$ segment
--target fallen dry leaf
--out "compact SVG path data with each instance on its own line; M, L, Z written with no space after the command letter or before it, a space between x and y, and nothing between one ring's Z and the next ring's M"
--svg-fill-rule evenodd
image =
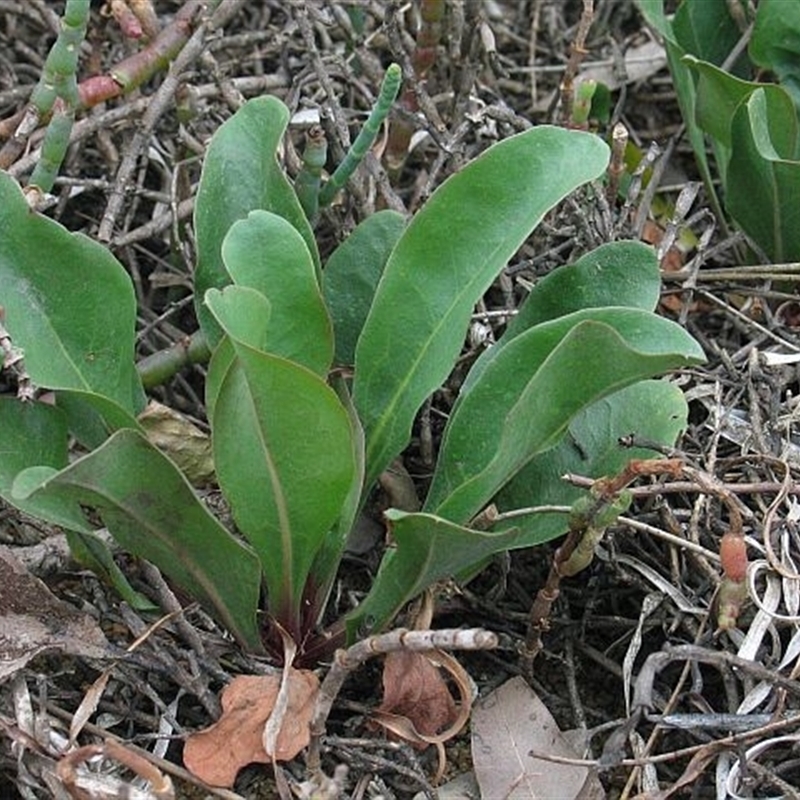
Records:
M471 722L473 763L482 797L497 800L542 800L547 797L568 800L583 797L601 798L605 796L597 778L587 767L553 763L530 755L531 751L548 755L575 758L580 758L570 747L546 707L521 677L514 677L474 705ZM593 784L591 793L587 795L587 781Z
M55 650L76 656L102 659L117 656L118 652L110 646L95 620L55 597L42 581L30 574L7 547L0 546L0 682L22 669L36 655Z
M383 676L384 699L377 711L379 715L384 713L407 718L419 735L433 737L452 724L459 714L456 704L440 671L423 652L402 651L390 652L385 658ZM423 749L428 745L423 742L414 742L415 747Z
M144 429L150 442L171 458L194 486L203 486L214 480L214 468L211 442L210 437L180 413L151 399L144 411L139 415L138 420Z
M273 755L266 752L263 745L264 728L272 713L281 683L281 674L259 676L238 676L223 690L221 698L222 715L214 725L189 737L185 744L183 758L185 766L195 775L210 785L231 788L240 769L251 763L270 763ZM308 743L310 738L310 723L319 686L317 676L312 671L291 669L288 704L284 723L278 736L275 760L282 761L292 760Z

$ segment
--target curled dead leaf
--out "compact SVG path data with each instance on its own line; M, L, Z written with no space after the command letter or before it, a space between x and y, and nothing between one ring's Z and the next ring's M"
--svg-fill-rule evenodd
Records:
M384 699L380 707L373 712L372 721L393 735L408 742L419 750L434 744L437 750L439 763L434 782L438 783L444 775L446 763L443 743L457 735L469 719L472 702L469 677L458 661L451 655L440 650L428 652L401 650L388 653L385 660L383 677ZM442 674L442 668L449 673L457 685L461 703L456 703Z
M150 442L171 458L194 486L203 486L214 480L214 466L210 437L180 413L162 404L151 400L144 411L139 415L138 420L144 429Z
M454 722L458 715L456 704L439 669L433 664L427 654L407 651L396 651L388 654L385 658L383 676L384 699L377 710L376 721L381 723L380 715L387 714L408 719L417 733L424 737L434 737ZM414 745L424 750L428 744L419 739Z
M214 725L189 737L185 744L183 758L186 768L210 785L231 788L240 769L250 763L270 763L274 758L264 749L263 740L264 728L272 713L281 683L281 674L258 676L238 676L223 690L221 698L222 715ZM291 669L288 703L284 721L277 739L276 761L289 761L308 745L310 735L310 722L320 683L312 671Z

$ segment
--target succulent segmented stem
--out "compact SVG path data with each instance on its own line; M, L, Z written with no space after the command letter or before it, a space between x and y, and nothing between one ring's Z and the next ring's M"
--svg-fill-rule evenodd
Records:
M80 104L80 100L76 75L80 47L86 34L90 5L83 0L67 0L58 37L47 57L40 80L31 96L31 103L41 119L52 112L42 147L40 159L30 179L30 185L45 193L51 190L67 149L76 109ZM56 97L63 102L59 108L55 106Z
M355 171L376 139L381 125L387 116L397 96L402 78L402 71L398 64L393 63L387 68L376 103L362 129L342 162L322 189L319 196L319 205L326 205L330 203L338 190L342 188Z
M313 222L318 210L322 171L327 159L327 143L324 132L321 127L315 125L306 132L304 150L302 156L303 165L295 180L295 191L308 220Z
M41 149L40 158L30 178L29 185L36 187L43 192L48 192L52 188L66 153L75 116L74 108L57 109L53 114L47 128Z
M31 97L31 102L42 117L50 112L56 97L60 97L69 105L76 107L79 102L76 75L78 59L81 44L85 36L89 15L90 5L83 0L68 0L61 22L61 30L46 59L41 78Z

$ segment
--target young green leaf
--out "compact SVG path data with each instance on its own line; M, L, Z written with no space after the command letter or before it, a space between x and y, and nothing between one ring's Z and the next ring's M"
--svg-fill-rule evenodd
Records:
M608 161L608 147L596 136L542 125L494 145L437 189L403 234L389 258L357 346L354 401L364 425L367 451L367 482L368 486L406 444L414 418L425 399L439 386L453 366L462 345L473 306L544 214L574 188L600 175Z
M144 396L134 364L135 318L135 298L131 282L123 268L107 249L81 234L72 234L59 224L30 210L19 186L6 174L0 172L0 230L4 231L0 245L0 281L6 326L16 346L24 350L26 367L36 385L54 389L73 389L106 397L129 415L134 415L144 407Z
M127 550L149 560L217 615L220 621L244 645L254 651L261 649L256 613L260 591L260 566L252 551L233 538L210 513L172 462L135 430L121 430L110 437L102 446L58 472L34 467L18 475L12 488L12 496L17 500L39 502L44 498L88 505L97 509L114 538Z
M209 289L206 293L205 302L224 330L229 331L231 337L257 350L263 351L267 349L268 331L272 308L269 302L263 294L255 289L234 284L221 289Z
M294 227L282 217L264 210L257 210L232 225L222 244L222 259L235 284L255 289L268 299L271 308L264 347L270 352L301 364L321 375L326 375L333 358L333 337L332 328L317 280L314 261L302 237Z
M271 96L252 98L216 131L207 150L196 201L194 221L197 240L198 262L195 277L195 302L199 320L212 346L217 344L221 335L211 316L202 303L206 289L225 285L231 281L222 261L222 243L232 224L256 209L265 209L281 216L294 226L303 238L316 265L319 260L313 233L294 191L277 160L276 155L289 118L289 111L281 101Z

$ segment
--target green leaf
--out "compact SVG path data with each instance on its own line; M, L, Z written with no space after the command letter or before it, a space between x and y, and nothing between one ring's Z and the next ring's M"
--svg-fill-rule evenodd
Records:
M122 597L138 609L151 608L152 604L134 591L114 561L108 546L94 534L78 502L73 499L46 496L21 499L12 496L13 481L19 473L31 467L43 468L49 476L68 464L68 434L65 415L58 409L42 403L24 403L10 397L0 397L0 430L2 434L2 448L0 452L0 494L6 502L33 516L68 529L67 535L72 555L85 566L92 569L114 586Z
M23 511L58 525L82 525L85 531L90 529L78 504L49 500L23 500L11 497L11 489L16 475L29 467L44 466L56 471L68 464L68 431L64 414L54 407L37 402L24 403L11 397L0 397L0 430L2 434L2 444L0 448L0 496Z
M257 652L261 647L256 617L260 589L260 570L258 560L252 552L232 537L209 512L171 461L136 431L126 429L113 434L101 447L58 472L34 467L18 475L12 488L13 498L38 502L45 497L96 507L112 535L129 551L154 563L167 575L216 614L221 622L243 644Z
M655 309L660 296L661 282L657 259L653 248L636 241L618 241L602 245L584 255L573 264L559 267L536 283L516 316L512 320L503 336L504 342L533 326L573 312L589 308L621 306L651 311Z
M731 214L746 233L776 262L800 260L800 205L796 202L800 192L800 161L787 159L776 148L777 131L782 130L787 121L783 115L773 115L764 90L758 89L740 105L734 116L732 128L732 155L727 178L727 205Z
M608 148L597 136L546 126L540 126L496 144L437 189L400 238L387 263L356 350L354 401L365 428L368 486L408 441L413 420L423 401L445 380L462 346L473 307L507 261L549 209L578 186L600 175L608 163Z
M394 547L385 554L378 573L367 597L347 619L348 638L352 640L380 630L388 624L405 604L438 580L451 577L494 554L517 546L517 532L513 530L490 533L465 528L431 514L404 512L390 508L384 514L390 524Z
M255 289L233 284L221 290L209 289L206 293L205 302L223 329L231 332L230 336L257 350L264 351L267 345L268 331L271 312L271 305L265 296Z
M294 637L300 633L300 601L311 566L327 534L336 523L356 477L356 467L350 422L346 411L332 389L316 374L299 365L274 355L262 353L234 341L236 358L224 378L217 397L212 421L214 458L218 479L240 529L253 545L261 561L269 592L271 612Z
M323 540L312 565L304 596L304 605L312 615L316 615L312 621L312 627L319 624L335 579L340 562L360 507L364 473L364 437L362 428L347 388L346 382L340 374L333 377L333 388L346 411L350 422L353 457L356 466L354 476L349 493L342 505L340 514L333 528Z
M769 70L775 74L783 87L790 93L796 106L800 110L800 4L781 0L761 0L758 5L754 27L749 45L749 55L759 67Z
M400 213L385 209L365 219L337 248L329 258L323 271L323 289L326 303L334 326L335 362L341 365L352 365L355 360L356 345L373 300L374 294L388 257L405 227L405 219Z
M660 296L661 280L658 262L653 248L636 241L619 241L605 244L585 254L573 264L559 267L536 283L516 316L512 318L498 345L484 350L469 372L461 391L466 392L475 383L486 367L512 338L534 326L580 310L616 306L622 306L650 311L655 308Z
M230 337L224 336L213 352L209 364L206 379L205 392L206 415L209 420L213 420L216 401L223 381L235 358L235 352ZM214 292L219 291L212 289L207 291L207 299ZM223 291L230 291L230 286Z
M574 313L540 325L512 339L488 365L474 385L459 397L446 429L425 509L462 524L473 517L535 454L553 446L578 411L607 394L639 380L680 366L703 361L703 352L689 334L674 323L638 309L606 308Z
M632 459L659 457L657 452L644 448L622 448L617 441L634 432L638 438L671 447L687 423L687 402L678 386L664 380L647 380L638 382L599 400L580 411L571 421L566 432L554 447L535 456L497 495L494 501L501 512L546 505L572 505L585 491L563 480L566 473L578 474L593 478L616 474ZM553 513L533 513L498 523L497 530L512 526L519 531L519 546L534 546L567 532L568 515Z
M680 4L672 22L672 28L675 39L684 52L716 65L720 65L727 60L730 54L737 44L742 34L725 3L711 2L689 2ZM740 55L735 64L729 67L729 71L744 77L750 77L750 70L747 58Z
M672 27L672 21L668 19L664 11L664 0L636 0L636 4L648 24L652 27L666 40L676 44Z
M19 186L6 173L0 173L0 276L6 326L16 346L24 350L26 368L37 385L53 389L72 389L104 396L133 416L144 406L144 396L134 363L135 299L131 281L120 264L107 249L81 234L73 234L54 221L30 210Z
M331 324L317 280L314 261L302 237L292 225L280 216L263 210L250 212L247 218L233 224L223 242L222 249L223 260L234 283L257 290L268 300L271 310L266 332L265 347L267 351L297 362L322 375L326 375L333 357L333 336Z
M195 300L198 317L212 347L218 343L221 335L218 327L202 304L207 288L219 288L230 282L221 254L223 241L233 223L245 217L254 209L265 209L281 216L293 225L302 236L316 265L319 260L313 233L291 185L285 176L276 157L289 117L289 111L281 101L271 96L252 98L216 131L207 150L196 200L194 221L197 240L198 263L195 275Z
M698 74L697 95L697 121L707 133L727 147L731 148L731 127L734 115L739 105L757 90L764 92L769 118L780 120L780 124L771 126L776 148L788 158L796 154L798 127L795 107L788 93L779 86L747 81L737 78L713 65L686 55L683 61Z

